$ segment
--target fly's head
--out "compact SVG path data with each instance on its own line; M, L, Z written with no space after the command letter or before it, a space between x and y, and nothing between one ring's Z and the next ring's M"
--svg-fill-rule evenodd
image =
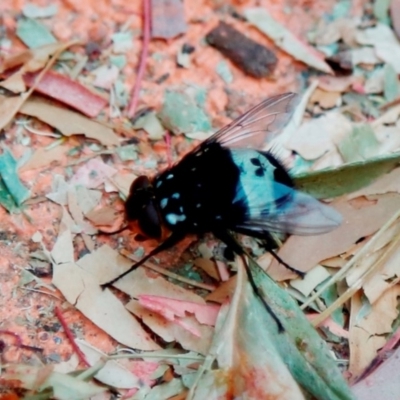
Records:
M154 189L150 179L146 176L140 176L131 184L129 195L125 203L125 213L128 224L136 222L138 223L139 228L144 235L150 238L160 239L162 234L162 224L157 205L154 193Z

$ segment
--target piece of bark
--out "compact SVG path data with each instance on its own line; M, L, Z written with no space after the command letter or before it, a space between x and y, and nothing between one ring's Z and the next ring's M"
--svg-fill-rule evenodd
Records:
M262 78L271 75L275 68L277 63L277 57L272 51L247 37L226 23L220 21L219 25L212 30L205 36L208 43L217 49L228 58L239 68L249 75L258 78Z

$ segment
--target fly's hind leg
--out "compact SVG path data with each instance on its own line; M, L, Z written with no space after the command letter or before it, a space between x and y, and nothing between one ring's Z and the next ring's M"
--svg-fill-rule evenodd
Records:
M275 239L273 237L269 232L264 232L263 235L263 239L266 240L266 244L265 248L278 262L284 266L289 270L297 274L300 278L304 278L305 274L303 271L300 271L295 268L292 267L288 264L276 253L274 249L278 246Z
M289 270L297 274L300 278L304 278L305 273L296 269L292 267L283 260L277 254L274 249L279 247L276 241L271 234L267 231L256 231L244 228L235 228L235 231L244 235L259 239L264 241L264 247L278 262L284 266Z
M244 260L244 264L248 278L250 284L253 289L255 294L260 300L267 311L272 317L276 323L278 328L278 332L284 332L284 328L279 318L271 308L264 298L262 293L262 289L258 286L254 280L249 267L245 259ZM241 247L232 236L228 231L213 231L213 235L227 245L230 249L240 257L244 257L245 253Z

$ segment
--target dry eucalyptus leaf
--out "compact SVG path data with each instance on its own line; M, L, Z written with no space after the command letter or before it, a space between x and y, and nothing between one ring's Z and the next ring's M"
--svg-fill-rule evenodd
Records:
M123 389L140 388L141 384L139 377L135 376L130 370L121 364L114 360L108 360L105 364L95 376L96 379L105 384L116 388ZM94 365L98 362L107 357L107 355L102 352L83 340L75 340L78 346L85 356L88 362L92 365Z
M139 267L123 278L115 283L114 286L133 297L136 298L140 295L159 295L161 292L164 296L185 301L191 301L200 304L205 304L204 299L193 292L171 283L156 273L149 270L144 267ZM125 271L132 266L132 261L122 256L109 246L104 245L92 253L84 256L77 262L84 270L96 276L100 284L107 282Z
M383 335L392 331L392 323L398 317L397 303L397 299L400 294L400 286L398 285L385 292L379 300L371 306L362 303L362 296L360 292L353 296L351 300L350 337L349 336L350 356L350 361L349 370L354 378L360 375L363 371L376 356L379 349L386 343L386 339Z
M379 229L398 209L400 202L400 194L386 194L376 197L376 202L371 202L370 205L360 208L355 208L346 201L342 201L331 204L343 216L343 222L338 228L326 234L315 236L290 236L278 252L279 256L287 263L298 270L306 272L316 265L319 264L321 260L341 254L347 250L356 242L361 238L371 235ZM294 273L287 270L284 266L280 265L274 260L268 270L268 274L278 281L297 277Z
M70 230L67 229L59 234L51 252L51 256L55 263L58 264L66 263L70 263L74 262L74 251L72 241L72 236Z
M19 111L24 114L35 117L57 129L65 136L78 135L84 135L89 138L97 140L105 146L118 145L119 139L112 129L96 121L90 119L77 112L72 111L64 107L57 106L52 102L48 101L36 96L31 96L31 98L24 103Z
M18 170L22 172L29 170L41 168L45 167L49 167L52 162L59 162L64 159L69 149L63 145L58 146L47 149L44 147L38 148L33 154L29 160Z
M62 293L68 302L72 304L96 325L107 333L116 340L126 346L142 350L155 350L160 348L143 329L136 319L125 309L123 305L113 293L108 289L102 290L96 277L82 269L78 264L72 263L65 263L53 265L53 283Z
M293 135L285 145L287 149L295 151L307 160L314 160L328 152L336 149L335 144L352 131L352 123L342 114L335 111L332 111L320 117L321 118L312 119L302 124L296 135Z
M141 306L137 300L131 300L125 307L144 322L151 330L165 341L170 342L176 341L186 350L194 351L201 354L206 354L210 346L214 330L212 327L200 324L194 317L186 317L186 322L191 324L194 329L198 331L198 335L195 335L188 330L172 321L169 321L160 315Z

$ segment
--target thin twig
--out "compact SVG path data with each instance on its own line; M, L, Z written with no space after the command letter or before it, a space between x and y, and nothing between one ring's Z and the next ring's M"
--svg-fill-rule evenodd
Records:
M80 361L88 367L91 367L85 356L76 343L73 335L67 324L61 311L57 305L55 308L55 313L64 330L65 333Z
M55 298L61 301L62 301L62 299L54 294L44 291L32 288L26 287L18 287L18 289L23 290L30 291L43 294L54 297Z
M0 329L0 335L5 335L12 336L15 340L16 344L15 345L19 348L21 348L33 351L39 352L43 352L43 349L35 346L32 346L23 344L21 337L17 334L13 332L8 330L4 330Z
M150 0L143 0L143 40L142 49L139 66L137 74L135 83L133 88L132 95L128 110L128 116L133 117L136 111L139 98L139 94L146 66L150 40L150 23L151 15Z
M121 354L109 356L108 355L107 360L130 359L172 359L181 360L181 359L197 361L201 362L204 361L205 357L200 355L186 354L179 354L171 355L159 353L149 353L143 352L145 353L129 354Z

